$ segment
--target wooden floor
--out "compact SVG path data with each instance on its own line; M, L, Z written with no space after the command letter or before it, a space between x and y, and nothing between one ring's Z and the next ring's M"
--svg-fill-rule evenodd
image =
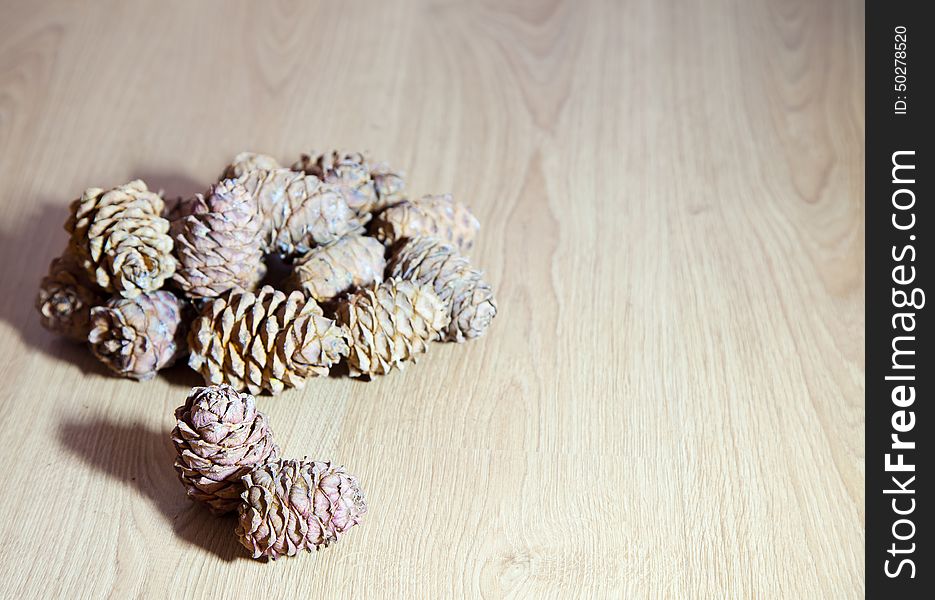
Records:
M863 3L855 1L503 1L412 0L400 2L13 2L0 5L0 432L5 458L0 489L3 596L36 598L239 597L352 598L858 598L863 593L863 136ZM472 207L484 225L473 256L495 286L501 310L486 339L463 345L435 345L419 365L369 384L333 377L261 403L286 454L338 461L359 475L371 508L363 524L328 551L270 564L252 561L233 538L234 520L213 518L187 500L172 468L171 415L198 379L180 366L146 384L110 378L85 349L68 345L40 328L32 301L48 262L63 248L66 205L87 186L113 186L138 177L174 196L202 191L234 153L251 148L290 160L303 151L333 147L367 150L407 170L413 193L450 191Z

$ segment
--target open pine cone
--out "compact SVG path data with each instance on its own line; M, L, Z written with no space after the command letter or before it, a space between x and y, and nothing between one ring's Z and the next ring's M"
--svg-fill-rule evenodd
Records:
M64 228L71 234L69 249L90 278L105 291L116 293L128 298L161 288L164 281L174 273L176 265L172 252L172 239L168 234L169 222L161 216L164 206L163 199L157 194L149 191L142 181L136 180L108 191L98 188L89 188L71 206L71 215Z
M236 534L241 542L256 558L267 557L274 560L282 556L294 556L300 551L324 548L338 539L352 527L359 523L367 507L357 479L342 468L327 462L287 460L266 463L243 477L244 490L239 511L240 516Z
M316 176L324 182L337 186L341 191L350 208L359 214L370 212L378 202L377 196L366 159L362 153L332 151L319 154L303 154L299 160L292 165L292 169Z
M185 349L186 324L182 318L182 303L171 293L164 290L137 295L133 298L114 297L105 304L91 309L91 328L88 338L92 352L109 368L120 375L141 380L152 379L158 370L171 365Z
M348 359L350 376L385 375L395 367L402 369L407 361L414 361L417 355L426 351L430 340L438 339L440 333L449 322L448 308L433 290L431 285L420 285L408 280L399 280L390 278L382 284L361 290L340 304L337 311L338 320L348 329L351 341Z
M309 296L320 302L329 301L352 288L381 282L386 264L383 245L373 238L359 235L349 235L330 245L316 248L294 261L290 285L305 292Z
M483 278L483 274L472 268L468 259L462 256L454 246L432 238L412 238L397 250L390 264L389 273L392 277L411 280L419 284L429 284L448 307L451 320L442 333L442 340L460 342L483 335L498 311L491 287Z
M426 196L416 200L406 200L386 208L377 216L372 225L374 236L389 247L403 239L422 236L435 237L443 241L455 244L463 253L469 251L480 228L479 221L464 204L455 201L450 194Z
M282 168L282 165L273 157L265 154L250 152L242 152L234 157L233 161L226 168L219 181L232 178L239 178L250 171L259 170L272 170Z
M173 279L190 298L211 298L231 289L253 289L265 273L260 235L261 222L255 198L247 193L246 189L234 179L227 179L213 186L206 197L198 194L189 202L188 215L172 222L172 227L179 267Z
M42 279L35 305L40 314L40 323L47 329L65 336L76 341L85 342L90 330L90 318L91 308L104 303L104 298L95 284L88 282L82 268L77 263L73 255L67 252L63 256L55 259L51 262L48 275Z
M266 416L257 410L255 398L250 394L238 392L226 384L217 386L197 387L192 389L184 405L175 410L177 424L171 435L178 455L175 464L175 469L190 498L207 504L214 513L223 514L237 509L244 488L241 478L256 466L277 459L279 452Z
M227 383L239 390L247 389L256 395L265 389L276 395L286 387L303 387L307 377L326 375L332 365L340 361L348 352L346 332L333 321L325 317L318 304L297 290L288 295L265 285L258 293L238 291L229 292L207 303L193 324L189 337L190 358L189 365L203 376L206 382L213 384Z
M256 200L262 220L262 236L264 250L286 256L304 253L314 246L331 243L348 234L363 231L362 222L358 216L348 205L338 186L325 183L316 177L288 169L276 169L270 170L256 169L243 174L238 180Z

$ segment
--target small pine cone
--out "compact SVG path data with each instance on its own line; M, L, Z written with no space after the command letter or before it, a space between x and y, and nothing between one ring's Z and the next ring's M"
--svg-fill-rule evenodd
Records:
M294 556L303 550L309 551L323 548L336 541L353 526L358 524L368 510L357 479L343 468L328 462L285 460L266 463L243 477L244 490L239 510L239 524L235 532L242 545L251 551L253 558L269 557L272 561L282 556Z
M331 243L350 233L362 231L362 222L348 204L337 186L324 183L316 177L287 169L269 170L256 170L248 172L238 180L257 201L262 221L262 238L265 250L287 256L306 252L313 246Z
M398 249L391 261L388 274L393 277L411 280L418 284L429 284L449 308L451 320L442 333L442 340L460 342L483 335L498 310L491 287L483 278L483 274L471 266L467 258L463 257L454 246L432 238L413 238Z
M177 424L172 433L172 440L178 455L175 462L175 468L189 498L207 504L213 513L221 514L237 510L244 489L242 478L256 466L278 459L280 449L276 444L266 416L257 410L255 398L251 394L237 392L229 385L197 387L192 389L184 405L175 410Z
M104 298L95 285L87 281L83 271L72 254L68 253L55 259L51 262L48 274L41 281L35 305L40 314L40 322L46 329L84 343L90 330L90 316L91 308L104 303Z
M351 341L348 359L349 374L353 377L387 374L393 367L404 368L406 361L415 361L416 355L426 352L429 340L437 339L449 322L448 308L432 289L431 285L420 285L408 280L391 279L381 284L363 289L346 300L337 309L338 320L348 329Z
M371 167L371 177L373 181L377 198L377 202L373 209L374 213L387 207L398 203L406 199L405 192L405 184L404 173L392 170L387 163L379 163Z
M265 154L250 152L242 152L234 157L233 161L226 168L219 180L234 178L239 178L250 171L259 170L272 170L282 168L282 165L273 157Z
M349 235L330 245L313 249L294 263L290 284L320 302L328 301L354 287L359 287L381 282L386 264L383 245L373 238L359 235Z
M71 234L69 250L74 253L83 269L104 290L129 298L161 288L165 280L174 274L176 263L172 253L172 238L168 235L169 221L161 216L164 206L163 199L157 194L149 191L142 181L136 180L108 191L91 187L71 205L72 214L64 228Z
M113 371L123 376L141 380L151 379L159 369L170 366L179 355L184 352L186 328L182 318L182 302L167 290L141 294L131 299L119 297L112 298L104 305L91 309L91 330L88 336L92 352Z
M322 310L316 302L297 290L288 295L265 285L258 293L233 291L209 302L194 322L188 339L190 351L189 365L203 376L206 382L212 384L228 383L239 390L247 389L256 395L265 389L276 395L286 387L303 387L307 377L327 375L331 366L348 353L345 331L323 315Z
M332 151L317 155L313 154L303 154L299 160L292 165L292 169L316 176L324 182L337 186L341 191L350 208L360 215L373 210L378 201L367 161L363 154L355 152L346 152Z
M230 289L253 289L265 273L260 235L261 222L255 199L233 178L212 186L206 198L199 193L190 202L190 215L173 222L172 229L179 266L174 276L176 282L186 295L195 299L215 297Z
M454 200L450 194L444 195L424 196L420 199L404 201L387 208L378 215L373 224L374 236L389 247L402 239L423 236L432 236L457 245L462 252L470 251L480 226L479 222L466 206Z

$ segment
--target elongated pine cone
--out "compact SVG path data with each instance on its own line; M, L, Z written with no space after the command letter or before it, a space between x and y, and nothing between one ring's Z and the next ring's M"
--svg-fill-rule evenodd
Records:
M74 253L79 263L93 281L104 290L129 298L161 288L165 280L174 274L176 264L172 251L172 238L168 235L169 221L161 216L164 206L163 199L157 194L149 191L142 181L136 180L108 191L98 188L89 188L71 206L71 215L64 228L71 234L69 251Z
M282 165L273 157L265 154L250 152L242 152L234 157L233 161L226 168L219 180L234 178L238 178L251 171L256 170L272 170L282 168Z
M431 285L420 285L408 280L399 280L391 278L381 284L361 290L340 304L337 311L338 321L348 328L350 339L350 350L348 358L349 374L354 377L388 374L394 366L403 369L406 361L414 361L417 355L426 352L429 341L437 339L449 322L448 308L432 289Z
M293 556L303 550L309 551L326 547L359 523L367 508L358 480L343 468L327 462L287 460L266 463L243 477L244 490L239 510L239 524L235 532L240 541L252 554L253 558L267 557L274 560L282 556Z
M480 223L465 205L454 200L450 194L445 195L425 196L419 199L403 201L385 209L377 216L372 226L375 237L388 246L404 239L422 236L430 236L455 244L463 252L470 250L480 227Z
M430 284L436 293L449 308L451 320L442 333L442 340L460 342L483 335L498 310L491 287L483 278L483 274L471 266L469 261L459 253L456 247L433 238L412 238L398 249L391 261L388 273L393 277L411 280L419 284Z
M246 389L255 394L265 390L277 395L286 387L303 387L307 377L326 375L332 365L340 361L348 352L346 332L333 321L325 317L319 305L297 290L288 295L265 285L258 293L231 291L209 302L194 322L188 339L190 352L189 365L203 376L206 382L212 384L228 383L240 391Z
M40 322L46 329L65 336L76 341L85 342L90 330L90 315L92 307L102 304L105 299L95 285L87 281L86 276L72 254L67 253L61 257L55 259L51 262L48 274L41 281L35 304L40 314Z
M186 324L183 320L181 301L168 291L157 291L138 295L133 298L113 297L105 305L91 308L91 328L88 338L92 352L109 368L120 375L141 380L151 379L158 370L171 365L185 349Z
M291 168L315 176L327 183L335 185L341 190L350 208L359 214L370 212L378 202L377 196L365 156L357 152L341 152L336 150L319 154L304 154Z
M359 287L381 282L386 264L383 245L373 238L359 235L349 235L330 245L316 248L294 262L290 284L320 302L328 301L354 287Z
M216 515L237 510L244 489L242 478L256 466L278 458L280 450L276 444L266 416L257 410L255 398L250 394L238 392L230 386L223 384L218 386L196 387L192 389L184 405L175 410L177 424L171 435L177 454L175 468L189 498L207 504Z
M187 296L198 299L215 297L230 289L253 289L265 273L260 235L261 222L255 199L235 179L227 179L213 186L206 197L198 194L190 202L189 215L173 222L172 229L179 266L174 276L175 281Z
M348 204L338 187L324 182L314 176L288 169L258 170L246 172L238 180L256 200L262 220L262 238L265 250L285 256L304 253L314 246L331 243L350 233L362 231L362 222Z

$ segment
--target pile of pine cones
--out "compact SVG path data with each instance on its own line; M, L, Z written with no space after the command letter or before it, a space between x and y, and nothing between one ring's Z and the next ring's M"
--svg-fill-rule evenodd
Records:
M288 169L263 154L241 153L205 194L168 203L139 180L108 190L90 188L73 203L65 228L71 236L64 254L51 263L49 274L42 280L36 304L44 327L90 345L92 352L115 373L143 381L187 353L189 365L210 384L228 384L238 391L280 393L285 387L302 387L307 378L326 374L342 360L353 377L383 375L425 352L431 340L461 342L483 335L497 311L491 287L466 256L481 226L468 208L448 195L407 198L403 176L382 163L373 164L361 153L330 152L304 156ZM279 290L263 283L268 256L278 256L292 268Z
M223 385L193 388L184 405L176 410L177 425L172 432L172 440L177 452L175 467L190 499L206 504L216 515L239 511L239 523L235 531L240 543L249 550L254 558L276 559L326 547L359 522L368 509L357 480L342 468L327 462L280 459L280 448L275 442L267 417L257 410L254 396Z

